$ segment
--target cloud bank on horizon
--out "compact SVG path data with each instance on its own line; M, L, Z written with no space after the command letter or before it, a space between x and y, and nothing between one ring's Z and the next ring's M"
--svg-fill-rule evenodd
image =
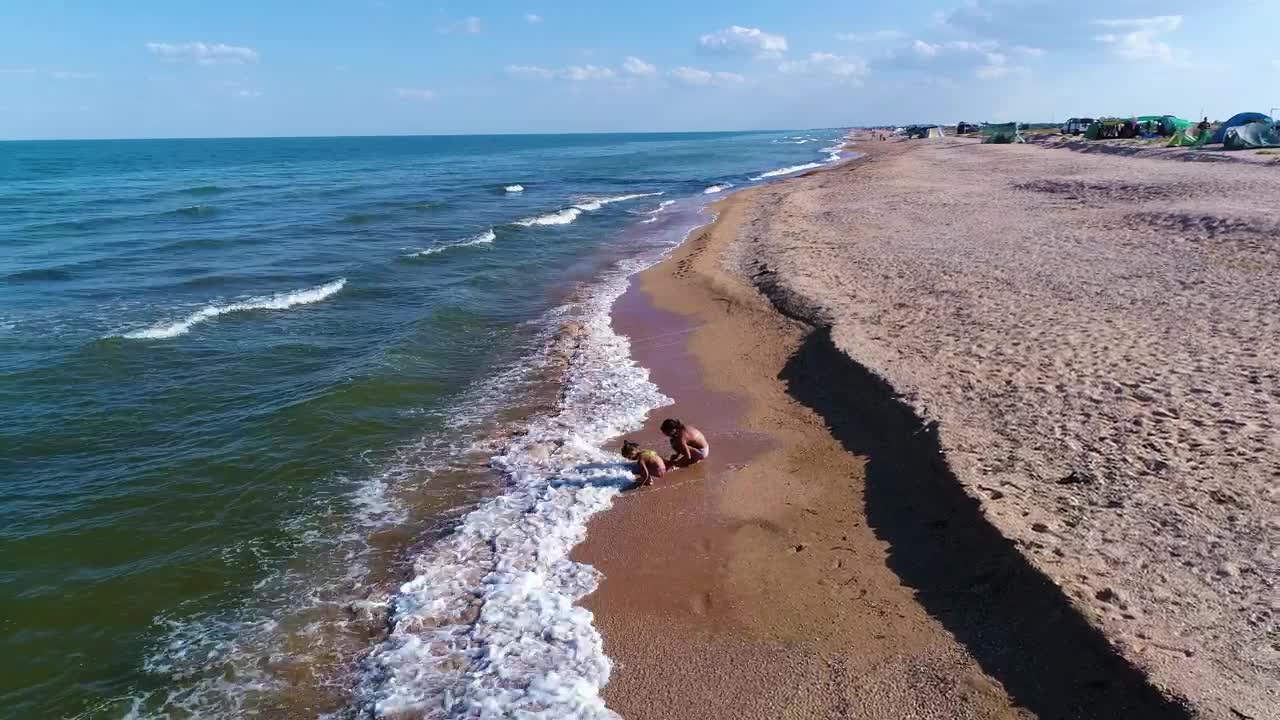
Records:
M917 6L852 7L845 3L778 4L759 0L689 4L653 0L642 7L603 7L588 13L563 0L549 0L504 8L455 0L431 10L395 0L337 0L324 12L305 15L242 0L229 0L215 10L175 9L156 0L142 0L154 10L145 23L132 23L100 8L31 7L11 12L20 21L0 27L0 138L687 130L812 127L921 121L1046 120L1068 116L1167 112L1221 116L1280 105L1272 84L1256 82L1258 67L1273 75L1280 58L1265 30L1280 19L1280 3L1245 0L1226 18L1203 19L1188 0L1166 0L1155 14L1149 2L1115 0L1104 7L1068 6L1046 0L924 0Z

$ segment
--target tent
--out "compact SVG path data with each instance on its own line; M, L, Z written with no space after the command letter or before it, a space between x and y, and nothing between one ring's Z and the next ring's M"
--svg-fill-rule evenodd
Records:
M1261 113L1251 112L1244 112L1233 116L1218 128L1210 140L1211 143L1223 143L1228 129L1256 122L1272 123L1272 118Z
M1204 145L1207 141L1211 134L1208 129L1201 130L1195 126L1191 126L1181 129L1172 135L1167 147L1199 147Z
M1017 123L1007 123L1003 124L989 124L984 127L984 144L1000 144L1023 143L1026 141L1019 131L1019 127Z
M1226 132L1224 142L1225 149L1233 150L1276 147L1280 147L1280 131L1274 123L1266 122L1255 122L1229 128Z
M1091 140L1123 138L1132 138L1140 132L1136 121L1112 118L1098 119L1086 129L1085 138Z
M939 138L944 137L944 134L939 126L935 125L913 125L906 128L906 133L909 139L920 139Z

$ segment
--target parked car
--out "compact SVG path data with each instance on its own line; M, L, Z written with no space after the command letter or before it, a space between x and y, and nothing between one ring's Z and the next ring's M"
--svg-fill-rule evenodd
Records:
M1061 128L1062 134L1071 135L1080 135L1085 133L1089 126L1093 124L1095 120L1091 118L1070 118Z

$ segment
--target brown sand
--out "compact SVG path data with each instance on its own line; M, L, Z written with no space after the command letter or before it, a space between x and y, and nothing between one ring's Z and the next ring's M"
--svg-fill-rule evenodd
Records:
M749 197L739 238L729 248L725 262L760 286L782 309L831 330L813 339L813 351L844 362L856 403L862 388L872 388L925 422L959 488L982 504L982 521L1000 530L1130 660L1170 694L1182 696L1204 717L1280 718L1280 270L1280 173L1274 165L1114 156L1032 146L990 146L946 141L899 144L908 151L765 188ZM823 414L848 447L872 454L864 490L869 521L884 528L892 559L902 544L891 522L879 523L899 479L874 472L876 445L841 429L842 406L828 395L839 381L828 373L828 387L798 398ZM914 571L895 566L905 582L920 586Z
M1179 718L1185 713L1162 700L1080 619L1057 589L1032 570L1012 545L992 530L939 461L935 435L896 410L889 395L830 348L827 333L780 315L751 285L723 268L722 258L761 218L759 190L722 202L720 219L640 279L615 310L615 325L633 339L634 354L677 405L656 413L639 437L656 445L661 417L676 416L699 426L713 441L712 459L619 499L613 510L598 517L574 557L601 569L606 579L585 604L594 611L616 669L604 699L626 718ZM822 174L856 184L865 160L850 168ZM765 191L785 195L787 183Z

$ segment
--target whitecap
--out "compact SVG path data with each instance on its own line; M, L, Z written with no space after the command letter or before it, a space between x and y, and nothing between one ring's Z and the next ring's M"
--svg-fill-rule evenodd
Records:
M563 225L571 223L577 219L581 214L582 210L576 207L571 207L565 209L543 215L516 221L515 224L526 227L553 225Z
M185 334L195 325L225 314L253 310L285 310L296 306L319 302L339 292L346 284L346 278L340 278L332 282L312 288L267 296L257 297L225 305L209 305L176 322L156 325L148 328L127 333L120 337L128 339L167 339Z
M729 183L719 183L706 188L703 190L703 194L717 194L733 187L733 185Z
M450 249L487 244L491 244L496 238L496 234L492 228L482 233L465 241L433 247L407 254L404 257L408 258L429 256L443 252Z
M752 182L774 177L791 174L816 168L823 167L822 163L811 162L799 165L782 168L766 172L758 176L751 177Z
M665 193L659 192L652 193L642 193L600 198L586 198L570 207L555 212L517 221L515 224L526 227L552 225L562 225L572 223L584 212L589 212L601 209L605 205L646 197L658 196Z
M519 184L505 186L504 190L508 193L519 193L524 192L525 188Z
M599 209L605 205L646 197L650 197L663 195L665 193L659 192L642 193L600 198L586 198L583 202L575 204L574 207L584 211L594 211Z

